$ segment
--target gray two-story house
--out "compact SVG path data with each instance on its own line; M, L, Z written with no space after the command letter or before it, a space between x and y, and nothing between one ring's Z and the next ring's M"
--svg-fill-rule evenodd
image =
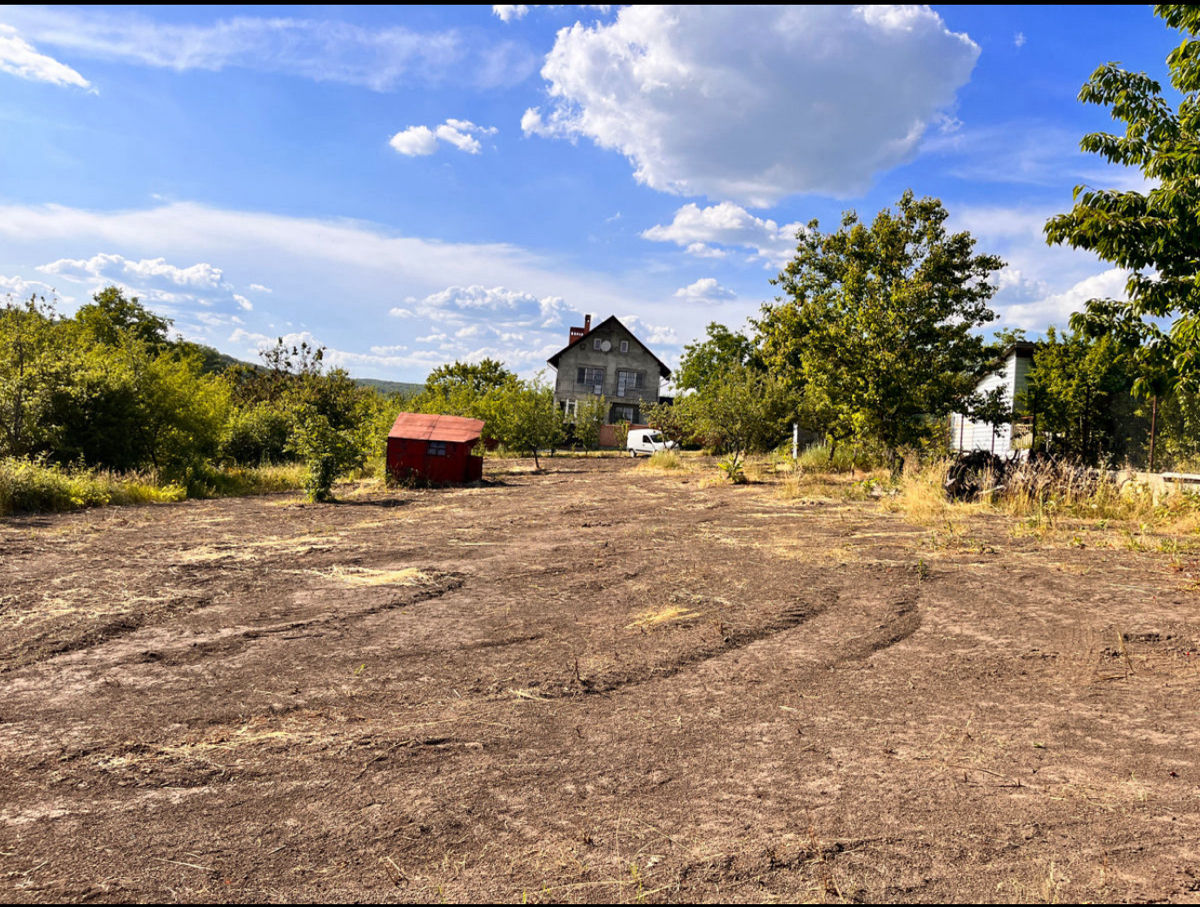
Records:
M610 404L607 420L611 425L625 420L635 424L641 422L643 406L659 402L660 381L670 377L670 370L613 315L593 328L588 314L583 327L571 327L569 344L549 359L548 363L556 369L555 399L559 407L570 416L576 412L579 401L591 396L604 396Z

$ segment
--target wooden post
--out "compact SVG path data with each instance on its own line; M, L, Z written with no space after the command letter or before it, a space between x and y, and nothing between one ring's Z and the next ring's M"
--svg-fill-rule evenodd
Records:
M1152 419L1150 433L1149 459L1148 470L1154 472L1155 441L1156 435L1156 422L1158 403L1158 396L1157 394L1152 397Z
M798 458L798 422L794 422L793 425L792 452L792 457L795 462Z

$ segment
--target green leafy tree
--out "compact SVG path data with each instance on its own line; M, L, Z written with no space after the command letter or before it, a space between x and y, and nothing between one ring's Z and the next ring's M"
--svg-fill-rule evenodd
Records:
M693 421L688 413L696 394L677 397L671 402L662 402L645 406L642 410L642 416L647 425L661 432L666 439L674 442L681 447L689 435L690 426Z
M1045 226L1046 241L1092 251L1102 259L1131 272L1126 285L1126 301L1091 300L1085 314L1072 325L1097 333L1109 333L1126 347L1143 349L1133 358L1138 394L1152 400L1152 422L1156 416L1160 399L1173 393L1182 379L1200 374L1200 236L1200 40L1200 8L1181 5L1158 5L1154 12L1185 35L1183 42L1166 57L1172 86L1183 97L1175 109L1163 95L1161 84L1143 73L1131 73L1112 61L1099 67L1079 92L1080 101L1109 108L1113 120L1124 125L1123 133L1096 132L1083 136L1081 148L1122 166L1136 168L1155 186L1145 191L1099 189L1075 186L1073 210L1050 219Z
M806 427L835 439L878 441L888 452L895 469L900 465L900 450L922 443L940 420L964 402L985 369L987 350L975 330L996 317L987 304L996 290L988 277L1004 264L997 256L974 253L975 241L968 232L948 233L945 224L948 214L937 198L917 199L907 190L895 210L883 209L868 227L849 211L836 232L822 233L815 219L800 233L797 254L775 281L784 294L764 307L756 324L763 361L797 392Z
M505 447L521 455L533 456L536 468L540 470L539 450L558 447L564 436L564 423L554 398L553 388L539 380L528 382L518 381L493 389L489 396L495 405L492 417L498 431L498 438Z
M976 394L969 398L965 410L972 420L989 425L991 437L991 451L994 455L996 438L1005 425L1011 423L1014 417L1013 403L1009 399L1006 387L997 387L988 391Z
M772 450L787 436L789 424L794 412L794 398L783 382L773 375L745 365L740 365L725 373L721 381L711 384L703 392L688 396L686 405L692 432L703 439L707 447L729 454L735 466L746 453Z
M608 411L608 401L604 396L588 395L577 402L574 420L574 439L587 451L595 450L599 448L601 427L605 424Z
M743 334L731 332L725 325L714 322L708 325L706 339L685 346L680 365L675 374L674 386L682 390L702 391L715 381L721 380L733 369L756 361L756 352L753 341Z
M98 343L109 345L118 345L128 339L139 341L155 352L164 351L170 344L168 333L173 321L154 314L144 307L136 296L126 297L120 288L110 285L93 295L93 302L79 307L73 319Z
M32 295L28 301L18 303L9 298L0 310L0 454L22 457L45 451L52 445L55 432L53 415L57 401L71 384L75 349L63 347L61 326L57 325L54 305Z
M1134 379L1126 354L1111 336L1092 338L1077 330L1062 335L1051 326L1044 341L1037 346L1023 399L1025 408L1040 427L1035 442L1040 450L1091 464L1116 462L1127 457L1145 431L1132 394Z

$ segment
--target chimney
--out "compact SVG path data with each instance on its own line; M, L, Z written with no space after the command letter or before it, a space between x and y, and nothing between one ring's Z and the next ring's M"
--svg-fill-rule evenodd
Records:
M591 314L586 314L583 328L577 327L571 327L569 330L569 344L573 344L584 336L590 331L591 323Z

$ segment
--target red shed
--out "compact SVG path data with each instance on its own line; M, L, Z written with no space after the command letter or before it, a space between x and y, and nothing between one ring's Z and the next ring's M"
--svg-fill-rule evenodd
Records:
M396 478L419 477L436 484L464 483L482 478L482 456L472 456L470 452L480 438L484 423L479 420L453 416L409 413L401 413L397 418L388 436L386 464L388 473Z

